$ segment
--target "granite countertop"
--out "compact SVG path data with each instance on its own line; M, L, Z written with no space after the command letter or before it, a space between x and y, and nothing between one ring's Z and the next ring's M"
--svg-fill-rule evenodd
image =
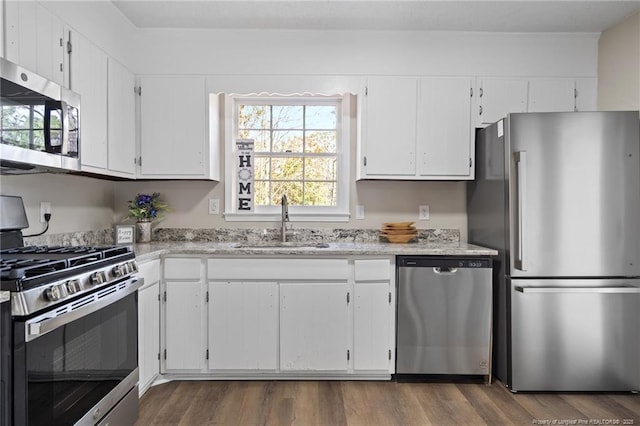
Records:
M427 242L400 244L361 242L345 242L325 243L326 247L320 248L313 247L313 242L306 246L291 246L275 247L268 242L249 244L245 242L154 242L147 244L135 244L133 248L139 263L158 258L163 255L205 255L238 256L266 255L271 256L289 255L312 256L359 255L367 256L374 255L426 255L461 256L489 256L498 255L496 250L461 242L447 242L439 243ZM301 243L292 243L298 245Z

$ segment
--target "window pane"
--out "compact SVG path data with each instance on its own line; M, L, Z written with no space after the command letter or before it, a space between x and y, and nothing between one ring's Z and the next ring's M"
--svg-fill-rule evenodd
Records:
M271 180L302 180L303 172L303 159L300 157L273 157L271 161Z
M269 193L269 189L270 185L268 181L260 181L256 180L254 183L255 190L254 195L254 205L269 205L269 199L270 201Z
M270 161L269 157L255 156L254 163L254 179L267 180L269 179Z
M337 124L336 115L336 106L307 106L305 109L305 128L310 129L336 129Z
M273 129L303 129L303 106L273 106Z
M273 152L303 152L303 131L273 131Z
M336 206L336 182L305 182L304 187L304 205L317 206Z
M305 148L305 152L314 153L335 153L337 145L336 142L336 131L311 131L306 133Z
M305 158L305 180L323 180L336 181L336 157L322 157L318 158Z
M303 198L302 195L302 189L303 187L302 182L291 182L271 181L272 189L271 205L281 205L282 196L286 194L289 205L302 205Z
M270 152L270 131L244 130L240 130L238 137L244 139L254 139L254 152Z
M270 116L269 112L270 106L240 105L239 105L238 128L241 129L269 129L270 125Z

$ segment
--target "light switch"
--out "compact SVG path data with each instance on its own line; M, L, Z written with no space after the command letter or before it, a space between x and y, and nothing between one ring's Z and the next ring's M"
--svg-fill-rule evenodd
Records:
M356 219L360 219L358 220L364 219L365 215L364 210L364 206L362 205L356 205Z
M215 199L211 198L213 199L209 199L209 213L210 215L214 215L219 214L219 199Z

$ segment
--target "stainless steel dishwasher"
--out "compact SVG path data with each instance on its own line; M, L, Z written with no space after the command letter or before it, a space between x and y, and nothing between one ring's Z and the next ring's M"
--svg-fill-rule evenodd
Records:
M482 375L490 383L491 376L492 263L489 258L457 258L437 256L397 256L397 332L396 379L415 377L419 375L446 375L457 376Z

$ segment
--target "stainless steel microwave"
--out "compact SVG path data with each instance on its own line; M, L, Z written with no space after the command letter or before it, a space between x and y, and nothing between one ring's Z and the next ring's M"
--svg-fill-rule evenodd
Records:
M80 96L73 92L32 72L0 57L0 174L11 174L47 171L80 171Z

